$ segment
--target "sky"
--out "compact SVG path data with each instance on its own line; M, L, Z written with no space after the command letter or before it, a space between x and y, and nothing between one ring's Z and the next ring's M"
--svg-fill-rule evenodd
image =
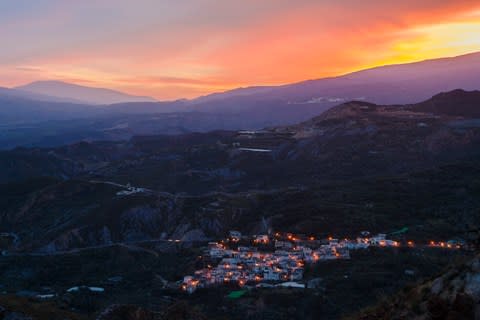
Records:
M258 85L275 85L339 75L366 68L388 64L410 62L480 51L480 0L406 0L398 1L376 0L149 0L0 0L0 86L11 87L39 80L60 80L88 86L112 88L133 94L150 96L163 100L190 98L234 88Z

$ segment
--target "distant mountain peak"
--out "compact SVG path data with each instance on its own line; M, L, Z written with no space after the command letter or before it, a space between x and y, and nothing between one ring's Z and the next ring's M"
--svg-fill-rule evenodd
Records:
M17 87L15 89L54 97L78 101L89 104L111 104L129 102L155 102L156 100L150 97L137 96L110 89L85 86L66 82L58 80L41 80Z

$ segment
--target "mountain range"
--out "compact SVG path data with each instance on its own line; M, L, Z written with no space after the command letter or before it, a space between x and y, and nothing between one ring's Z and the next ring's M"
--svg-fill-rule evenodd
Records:
M3 148L19 146L50 146L82 140L122 139L141 134L174 134L192 132L204 132L217 129L235 130L240 129L257 129L305 121L340 103L353 100L384 104L410 104L425 100L439 92L445 92L457 89L471 90L480 89L480 52L455 57L430 60L413 63L385 66L364 70L337 77L314 80L279 86L241 88L221 93L217 93L190 100L152 102L153 98L132 96L106 89L91 88L54 81L42 81L11 89L0 89L0 141Z
M418 226L417 234L453 236L471 224L480 224L478 189L479 166L480 126L477 113L470 112L480 106L480 92L457 90L439 94L419 104L381 105L359 101L341 104L307 121L287 126L279 126L256 132L216 131L205 133L174 135L137 136L125 141L82 142L54 148L21 148L0 152L0 190L3 196L0 217L0 232L15 232L23 239L19 248L53 251L103 244L105 229L113 242L156 239L163 235L172 238L218 237L232 228L239 228L246 233L262 232L266 224L276 229L285 229L304 234L327 229L331 232L357 233L366 227L374 231L386 228L395 230L405 225ZM144 188L144 192L120 196L119 191L128 190L127 184ZM53 227L50 221L62 221ZM432 197L443 201L431 202Z
M216 101L227 101L232 98L262 100L276 99L288 102L292 104L325 103L337 104L341 102L360 98L368 101L382 104L403 103L412 103L424 100L438 92L449 91L458 88L469 90L479 89L480 79L475 75L480 69L480 52L454 57L435 59L411 63L382 66L359 71L336 77L304 81L297 83L279 86L242 88L222 93L217 93L196 99L193 103L200 103Z
M74 103L93 104L112 104L126 102L155 102L156 100L150 97L144 97L131 95L118 91L102 88L97 88L77 85L60 81L38 81L14 88L21 91L40 95L48 97L53 97Z

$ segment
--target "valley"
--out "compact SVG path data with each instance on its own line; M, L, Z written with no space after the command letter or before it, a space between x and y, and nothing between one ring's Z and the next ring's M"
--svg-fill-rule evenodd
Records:
M136 305L146 315L175 320L179 313L190 319L223 319L233 312L238 319L261 317L268 318L296 317L308 319L320 314L327 319L349 316L374 303L379 297L394 294L405 286L433 277L453 263L462 263L472 258L479 237L480 215L479 153L480 133L475 106L480 104L479 93L457 90L437 95L422 103L403 105L379 105L357 100L341 104L309 120L293 125L267 127L261 130L218 131L172 135L135 136L126 140L83 142L48 148L18 148L0 152L0 193L0 231L2 235L0 265L0 305L15 309L21 299L26 299L39 308L58 308L92 320L112 305ZM305 268L302 281L318 281L318 289L256 288L233 300L228 295L238 287L202 288L191 295L182 293L177 284L198 268L206 244L227 234L232 229L247 235L270 234L274 232L313 235L320 239L335 235L354 239L362 231L391 234L404 229L395 240L404 243L445 243L449 238L464 243L472 250L450 250L429 246L390 248L369 248L365 251L353 252L347 261L325 261ZM39 302L37 296L52 296L56 298ZM208 301L222 301L223 309ZM92 292L89 287L105 289L101 292ZM186 304L195 305L194 309L186 311ZM302 298L300 306L290 302ZM316 305L316 313L305 313Z

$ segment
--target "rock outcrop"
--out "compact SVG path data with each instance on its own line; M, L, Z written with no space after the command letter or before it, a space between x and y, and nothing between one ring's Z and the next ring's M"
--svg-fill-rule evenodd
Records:
M387 319L396 320L435 320L480 319L480 255L477 255L473 260L468 263L453 268L444 274L413 289L408 292L400 294L388 301L374 308L367 310L352 318L359 320Z

